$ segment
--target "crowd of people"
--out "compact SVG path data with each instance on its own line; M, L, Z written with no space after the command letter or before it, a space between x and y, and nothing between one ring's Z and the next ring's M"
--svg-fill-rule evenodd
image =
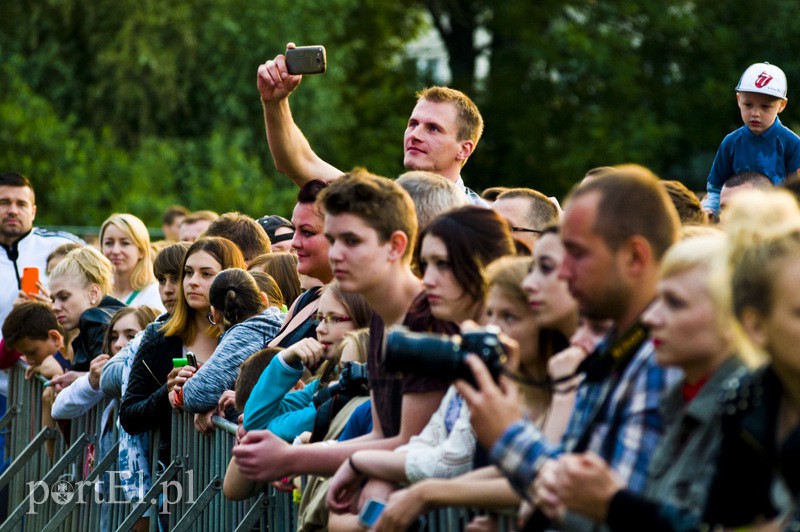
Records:
M395 181L358 168L344 173L317 156L293 120L288 99L303 77L288 74L283 54L259 67L258 81L269 147L277 168L300 187L290 221L272 212L257 219L244 214L170 208L164 215L164 240L152 243L146 225L132 213L114 213L102 224L97 247L70 235L33 228L36 206L33 183L19 173L0 174L0 320L0 369L22 360L49 381L42 402L44 424L61 427L109 397L104 426L118 425L121 486L129 500L140 500L152 483L153 460L169 465L172 412L192 414L197 432L213 432L212 416L224 416L239 426L222 488L227 499L247 499L270 487L294 491L302 481L299 530L407 530L435 507L460 506L484 510L469 525L469 530L494 530L497 514L513 515L520 530L695 530L744 527L778 530L800 525L800 357L793 352L800 335L800 211L796 194L800 140L776 118L786 104L786 76L772 64L752 65L736 87L745 129L726 138L712 168L704 201L677 181L664 181L640 165L597 167L578 177L564 204L532 188L496 187L480 195L466 187L460 173L480 140L484 124L477 106L459 90L436 86L420 92L403 137L404 173ZM136 530L168 526L164 514L148 514L136 524ZM33 267L41 272L35 289L23 289L23 274ZM102 457L115 442L110 429L101 436L96 453ZM362 515L372 501L382 502L382 514Z

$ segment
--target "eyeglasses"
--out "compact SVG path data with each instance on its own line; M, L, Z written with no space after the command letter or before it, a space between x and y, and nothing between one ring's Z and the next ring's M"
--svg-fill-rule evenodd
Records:
M528 232L538 234L542 234L543 232L544 231L532 229L512 226L510 227L512 232Z
M315 321L318 323L324 322L328 324L337 323L341 323L345 322L352 321L352 318L348 316L342 316L331 313L322 315L324 314L318 312L313 315L314 322Z

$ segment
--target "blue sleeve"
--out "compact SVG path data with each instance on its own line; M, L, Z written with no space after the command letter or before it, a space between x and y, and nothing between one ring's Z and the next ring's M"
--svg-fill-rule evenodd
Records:
M312 401L313 396L317 389L319 380L314 380L301 390L286 394L281 402L280 409L281 413L275 416L267 425L267 429L286 441L291 442L302 432L313 430L317 410Z
M550 443L538 427L528 420L520 420L511 425L493 446L490 453L491 462L498 466L518 493L525 499L531 499L530 487L538 471L544 462L548 459L557 457L562 451L560 447Z
M243 423L245 430L264 430L273 418L280 413L281 404L285 396L302 376L303 372L302 366L296 367L286 365L280 353L272 359L267 367L262 373L253 389L249 398L245 405Z
M356 408L347 423L344 429L338 439L338 441L343 441L351 439L370 433L373 429L371 406L371 400L367 400Z
M787 143L786 141L787 148L785 152L785 160L786 178L790 177L792 174L796 174L799 169L800 171L800 138L790 130L787 133Z
M121 352L109 359L108 363L102 368L100 380L100 389L107 395L111 397L121 397L122 377L122 373L126 351L129 346L125 346Z
M224 391L233 389L241 365L249 356L263 348L264 344L264 336L243 324L239 324L230 329L223 337L209 360L190 378L185 382L183 395L184 399L184 411L191 413L204 413L216 407L220 397Z
M707 179L707 194L702 203L704 208L712 209L715 213L719 213L719 195L722 187L726 180L733 175L732 156L733 139L731 135L727 135L724 139L717 152Z

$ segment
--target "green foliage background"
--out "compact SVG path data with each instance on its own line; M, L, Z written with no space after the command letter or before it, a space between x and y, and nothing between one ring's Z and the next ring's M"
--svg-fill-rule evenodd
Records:
M792 53L797 39L789 25L800 18L800 2L762 0L754 16L752 3L739 0L717 2L645 0L501 2L490 0L411 0L403 3L378 0L92 0L21 0L0 5L0 170L21 171L35 181L40 224L97 225L113 211L133 212L155 227L165 206L178 202L192 209L239 210L257 217L270 212L289 215L296 189L275 170L267 150L255 78L257 66L283 49L286 42L327 45L330 69L326 76L308 77L291 99L296 120L320 156L343 169L358 165L392 177L401 171L401 134L417 90L430 83L403 54L405 44L428 28L422 17L429 13L449 48L454 86L471 94L485 115L486 133L464 174L468 183L478 189L499 184L529 186L560 197L589 167L626 162L644 163L665 178L678 179L700 190L722 136L741 125L732 91L740 74L749 63L766 60L781 66L789 78L790 104L780 118L790 127L799 126L800 108L792 103L793 88L800 87L800 56ZM473 67L476 54L489 58L489 77L477 80ZM492 39L481 49L472 38L477 27L485 28Z

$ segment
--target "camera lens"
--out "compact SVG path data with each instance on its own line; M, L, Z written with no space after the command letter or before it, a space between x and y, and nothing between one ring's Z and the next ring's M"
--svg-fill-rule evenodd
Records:
M387 337L384 364L387 371L392 372L409 373L431 377L446 378L454 378L458 376L463 365L463 356L460 351L460 344L447 336L438 336L408 332L397 330L389 333Z

